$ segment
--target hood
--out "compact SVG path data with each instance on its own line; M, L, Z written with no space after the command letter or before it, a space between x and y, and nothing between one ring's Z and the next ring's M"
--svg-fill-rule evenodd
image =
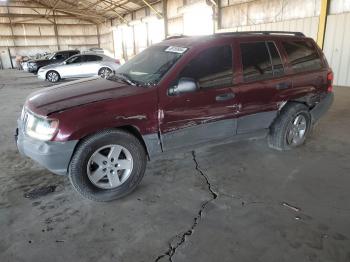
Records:
M34 60L29 61L31 62L40 63L50 61L49 59L36 59Z
M62 63L55 63L41 67L43 69L50 69L56 67Z
M26 105L30 110L38 114L46 116L52 113L64 110L78 106L103 100L114 99L122 97L129 96L142 92L147 88L128 85L121 82L116 82L103 79L97 76L67 83L47 88L33 93L27 98Z

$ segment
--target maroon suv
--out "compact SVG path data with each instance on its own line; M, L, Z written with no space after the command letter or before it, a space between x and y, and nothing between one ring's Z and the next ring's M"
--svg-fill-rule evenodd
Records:
M178 37L166 40L147 49L123 65L108 79L90 78L48 88L32 94L27 100L18 123L17 144L20 152L33 159L54 173L68 176L75 189L84 196L92 200L106 201L122 197L134 190L143 177L147 160L163 152L182 148L191 149L202 144L219 143L240 139L268 137L269 146L279 150L286 150L303 144L313 124L328 110L333 100L332 85L333 75L322 52L313 40L300 33L280 32L240 32L198 37Z

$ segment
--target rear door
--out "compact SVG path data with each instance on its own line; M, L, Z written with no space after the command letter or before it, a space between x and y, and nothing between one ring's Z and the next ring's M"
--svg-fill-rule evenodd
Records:
M85 55L85 61L82 65L83 73L84 71L84 76L93 76L98 74L98 70L100 69L100 65L99 62L102 61L103 58L101 56L97 55Z
M218 46L210 47L196 54L188 64L184 66L175 80L168 88L170 88L177 83L180 78L190 78L196 81L199 86L199 90L194 92L177 95L168 95L160 98L160 120L160 127L163 150L167 150L177 148L189 146L208 142L212 140L228 138L233 137L236 131L235 106L237 99L232 81L233 77L232 48L230 44Z
M278 108L282 100L282 93L292 87L292 82L290 77L286 76L283 62L275 42L270 40L262 41L242 41L239 42L237 47L240 51L241 66L239 79L240 105L239 116L237 126L237 134L241 134L253 132L268 128L276 116Z

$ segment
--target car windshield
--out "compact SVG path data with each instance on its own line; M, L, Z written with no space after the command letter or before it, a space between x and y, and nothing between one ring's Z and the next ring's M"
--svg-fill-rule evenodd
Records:
M115 71L115 76L110 78L112 80L119 76L132 82L141 85L154 85L158 83L165 74L179 59L187 50L187 48L180 47L158 46L154 46L145 50L130 60L120 67Z
M50 59L49 60L53 59L53 57L54 57L56 53L50 53L52 54L48 54L46 57L46 59Z

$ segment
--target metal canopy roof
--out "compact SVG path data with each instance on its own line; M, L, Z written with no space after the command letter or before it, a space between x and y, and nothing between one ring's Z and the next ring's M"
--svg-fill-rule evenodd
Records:
M94 23L101 23L109 19L119 19L125 22L124 15L140 9L147 6L153 8L149 5L159 2L159 0L12 0L8 0L3 2L0 1L0 17L6 17L11 18L15 17L30 18L42 18L49 19L54 17L65 18L76 18Z

